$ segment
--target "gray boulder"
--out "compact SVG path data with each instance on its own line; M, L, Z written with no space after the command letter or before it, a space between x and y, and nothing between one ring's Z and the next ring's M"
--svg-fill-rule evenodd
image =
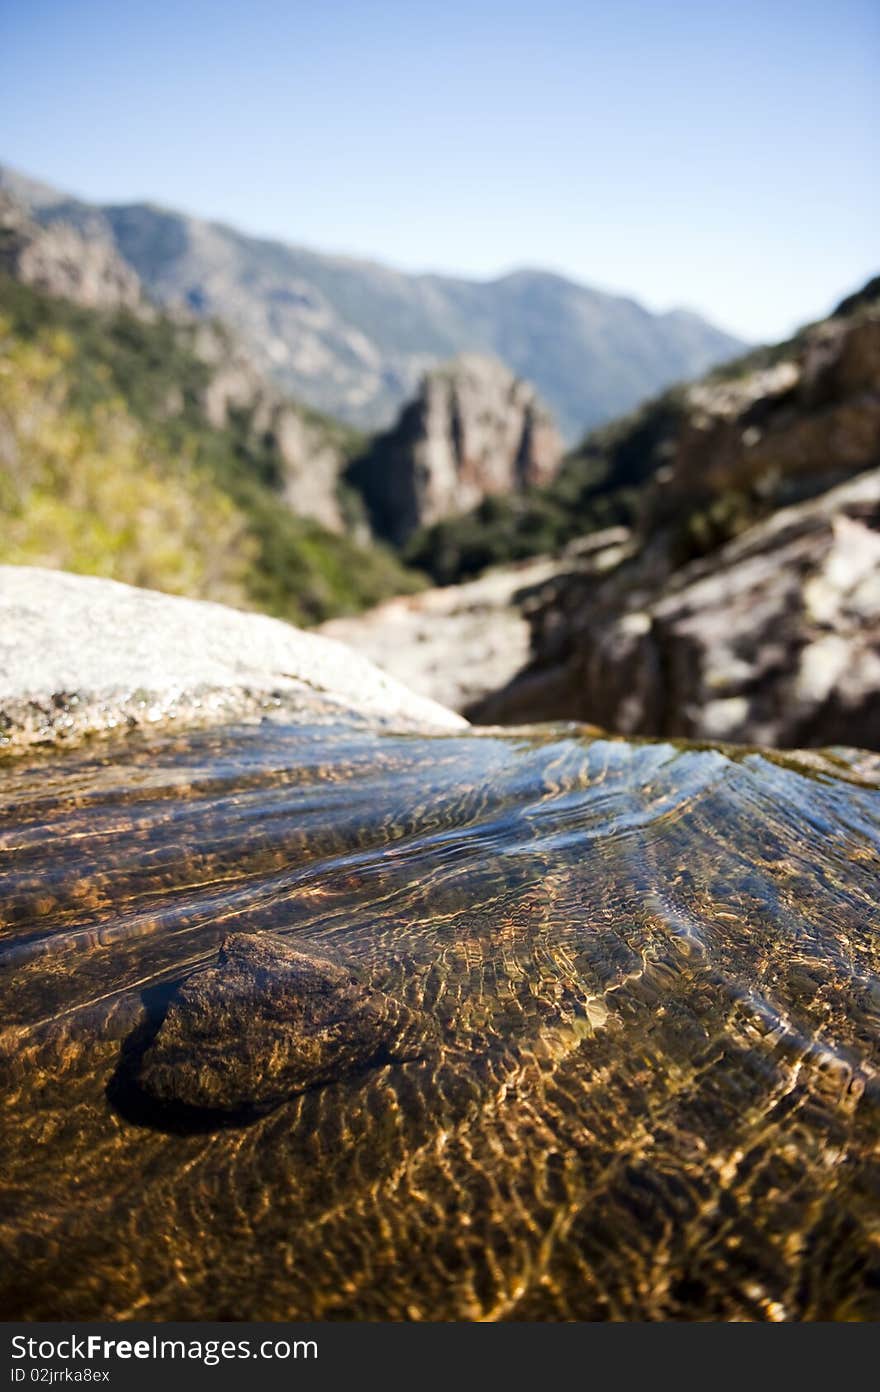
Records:
M220 721L276 711L300 719L356 718L395 728L452 729L467 726L461 717L414 693L341 644L268 617L127 586L117 582L35 568L0 566L0 748L70 739L117 728Z

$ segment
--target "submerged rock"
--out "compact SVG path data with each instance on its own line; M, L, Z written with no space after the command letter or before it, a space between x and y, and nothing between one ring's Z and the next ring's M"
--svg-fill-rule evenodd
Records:
M7 1217L0 1227L0 1301L9 1318L285 1319L308 1320L852 1320L878 1317L877 1158L880 1141L880 757L839 751L790 756L583 737L573 729L429 739L267 725L150 741L136 739L58 758L8 761L0 783L2 915L0 1070L7 1118L0 1140Z
M155 1038L143 1054L138 1081L142 1093L152 1102L176 1112L196 1110L242 1120L264 1113L304 1090L376 1066L413 1057L420 1045L412 1012L360 980L350 967L300 944L296 948L276 936L235 933L223 942L216 964L193 974L176 993Z

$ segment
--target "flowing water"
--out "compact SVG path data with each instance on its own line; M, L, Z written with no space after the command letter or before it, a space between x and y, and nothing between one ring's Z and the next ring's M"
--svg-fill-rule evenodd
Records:
M428 737L269 724L185 735L140 737L0 764L0 1052L3 1110L0 1305L6 1318L861 1319L880 1316L880 913L880 797L869 758L821 756L806 759L590 738L573 729ZM235 1012L240 983L219 949L230 934L259 935L272 952L296 948L371 1004L348 1018L346 1052L298 1085L285 1072L283 1026L261 1017L259 972ZM192 1046L197 1086L227 1073L239 1091L225 1112L146 1099L136 1071L166 1037L163 1087L185 1092L192 991L210 1002ZM405 1022L406 1048L352 1038L387 1018ZM265 1079L281 1068L286 1085L266 1103Z

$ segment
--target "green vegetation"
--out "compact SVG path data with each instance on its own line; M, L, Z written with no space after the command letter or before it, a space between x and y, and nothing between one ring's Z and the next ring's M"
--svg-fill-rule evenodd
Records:
M189 458L172 472L146 432L119 401L107 400L88 410L70 405L66 377L72 354L71 341L63 332L45 332L29 343L11 336L8 321L0 319L0 462L0 560L7 563L43 565L103 575L144 586L239 603L246 601L246 573L255 548L238 509Z
M202 401L212 370L194 351L199 326L160 314L146 320L124 310L105 315L0 277L0 561L53 566L260 609L299 623L317 622L336 614L354 612L394 593L416 589L423 582L384 548L360 546L288 511L274 490L280 481L280 461L271 436L260 436L246 411L218 430L205 419ZM344 427L322 420L322 428L346 449L354 449L358 438Z

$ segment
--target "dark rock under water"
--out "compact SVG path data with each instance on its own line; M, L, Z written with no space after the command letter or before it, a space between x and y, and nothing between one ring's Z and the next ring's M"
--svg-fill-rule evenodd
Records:
M589 738L569 729L422 737L270 724L179 736L140 737L0 765L0 1097L3 1109L0 1305L5 1318L864 1319L880 1315L880 911L880 796L876 758L840 753L799 757Z
M221 1121L245 1123L313 1086L337 1081L366 1068L407 1061L406 1028L410 1011L363 983L345 964L311 951L299 950L273 935L236 933L223 941L216 964L195 972L175 993L155 1031L148 1025L144 1042L134 1041L121 1067L112 1095L119 1106L137 1106L139 1093L146 1102L148 1119L156 1124L210 1126Z

